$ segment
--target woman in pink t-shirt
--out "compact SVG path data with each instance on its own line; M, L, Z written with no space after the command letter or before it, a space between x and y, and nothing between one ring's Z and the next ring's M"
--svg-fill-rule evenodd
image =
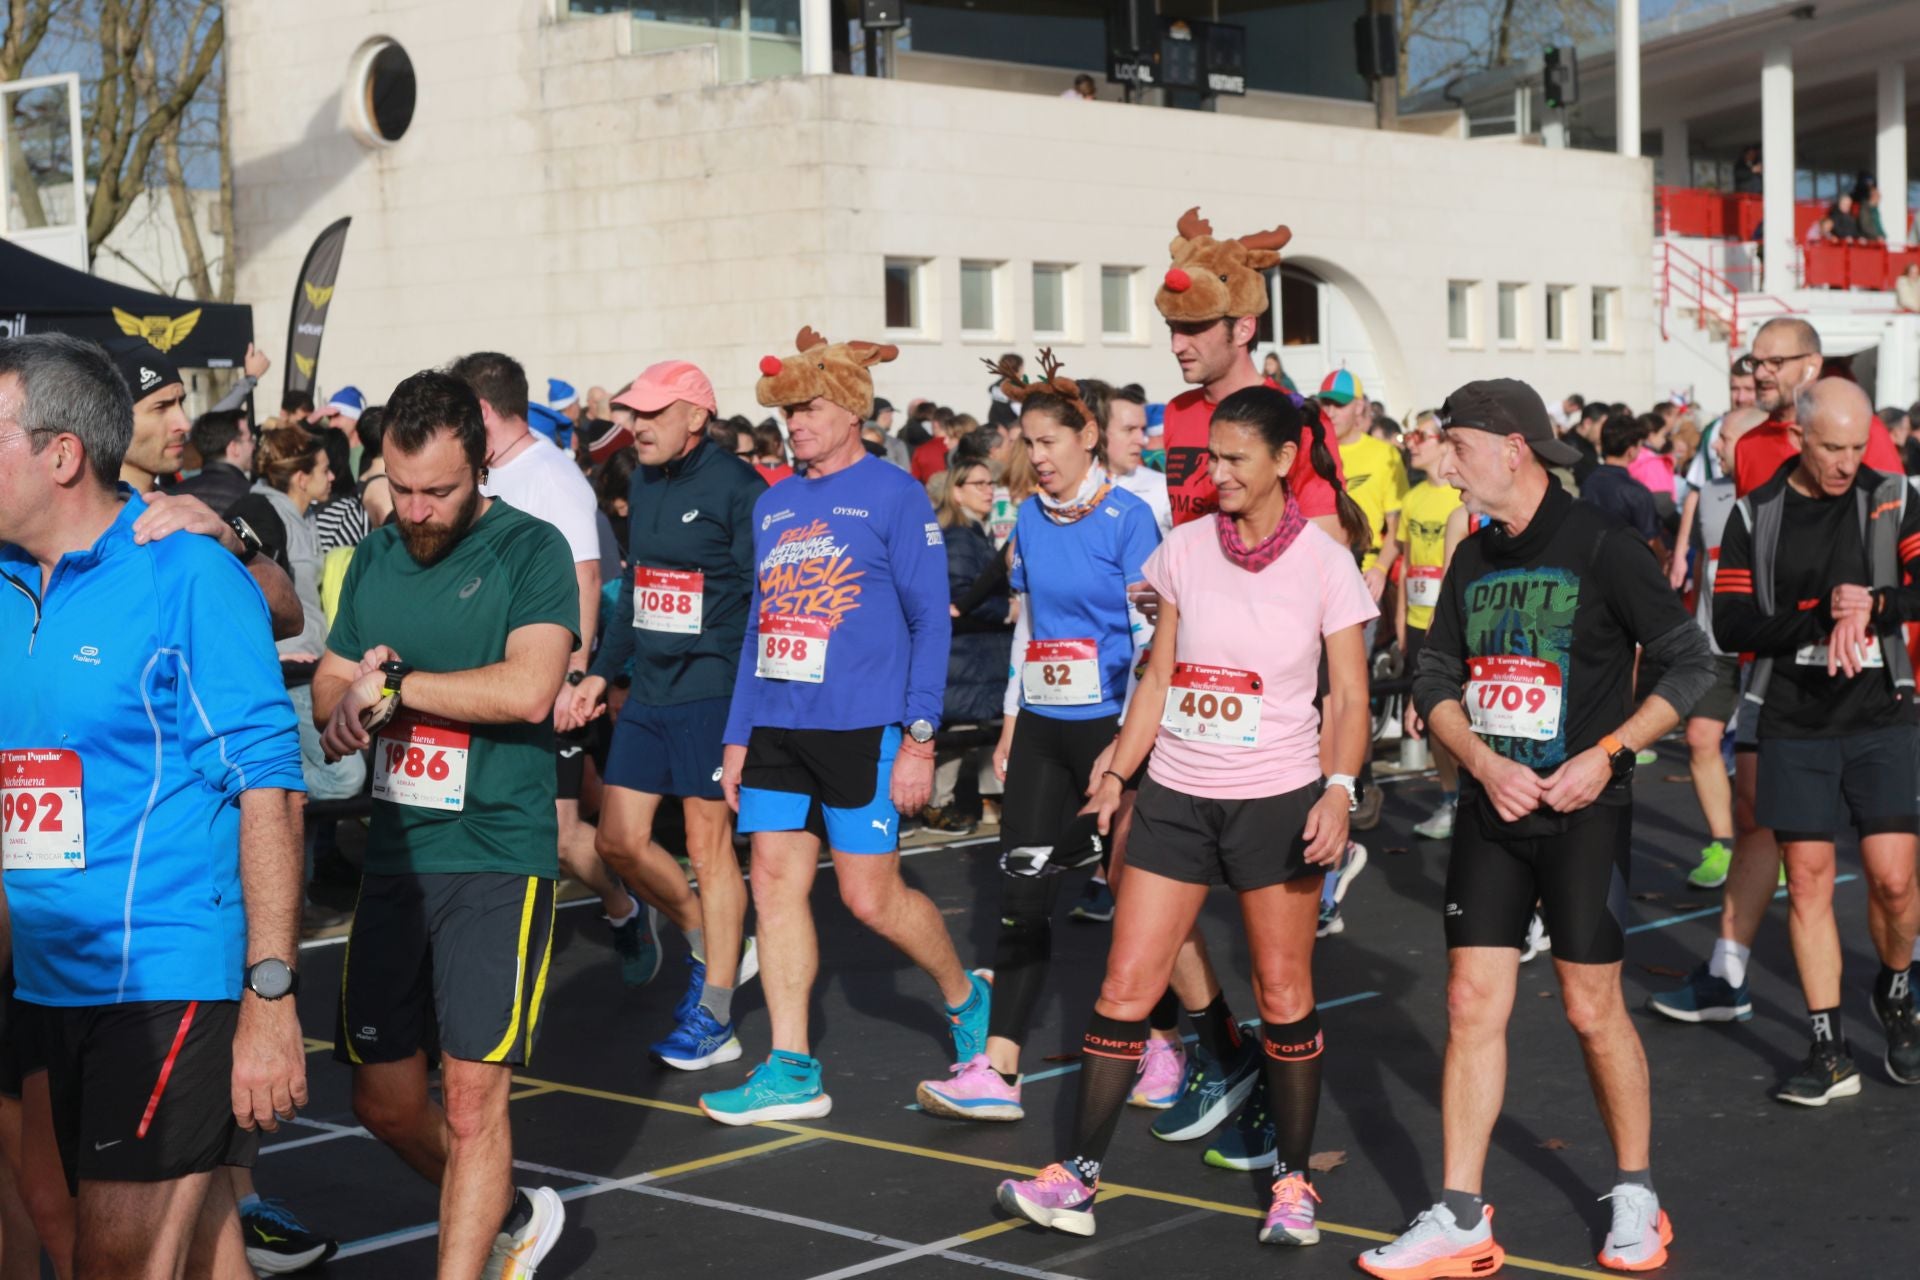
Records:
M1264 1052L1262 1058L1277 1141L1275 1196L1260 1239L1303 1246L1319 1240L1307 1163L1318 1104L1322 1041L1310 983L1321 880L1345 848L1354 782L1370 732L1363 626L1378 613L1350 552L1303 516L1285 481L1305 441L1301 411L1284 395L1260 385L1230 395L1217 408L1210 427L1210 471L1219 492L1218 514L1177 527L1144 568L1161 602L1151 657L1089 808L1106 824L1118 809L1125 780L1152 754L1136 807L1105 978L1084 1045L1072 1154L1034 1179L1002 1182L1000 1204L1040 1224L1088 1236L1100 1168L1144 1046L1149 1012L1169 982L1177 948L1190 931L1212 885L1226 883L1238 893L1251 946ZM1328 670L1325 731L1337 772L1323 783L1320 762L1322 722L1315 700L1323 652ZM1310 457L1320 475L1331 478L1334 464L1322 439L1314 439Z

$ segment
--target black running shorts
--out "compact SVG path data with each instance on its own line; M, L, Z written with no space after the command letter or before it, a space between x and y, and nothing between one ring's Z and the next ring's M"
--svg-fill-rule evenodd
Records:
M1506 824L1478 790L1461 798L1446 879L1444 921L1448 947L1523 947L1536 900L1551 938L1554 958L1571 963L1608 965L1623 960L1632 810L1629 804L1595 804L1571 814L1537 813L1517 824Z
M1197 797L1169 788L1148 776L1140 788L1126 858L1128 869L1141 869L1184 883L1227 886L1240 893L1326 872L1326 868L1306 863L1303 830L1308 814L1324 788L1319 780L1288 793L1269 797L1223 800Z
M403 1061L424 1050L470 1061L526 1065L530 1059L543 1006L551 951L556 880L509 873L364 875L343 962L341 997L336 1021L335 1060L354 1065Z
M1756 817L1761 826L1772 828L1779 842L1833 842L1839 829L1850 827L1862 836L1920 831L1920 820L1916 814L1916 728L1906 724L1839 737L1812 739L1764 738L1759 745Z
M46 1056L53 1128L70 1192L77 1193L79 1180L162 1182L231 1165L251 1167L258 1148L258 1133L241 1128L232 1111L232 1047L238 1019L238 1001L192 1001L65 1007L18 1004L16 1011L33 1021Z
M1730 722L1741 699L1741 664L1736 656L1715 655L1714 660L1714 680L1689 713L1689 719L1700 719L1725 723Z

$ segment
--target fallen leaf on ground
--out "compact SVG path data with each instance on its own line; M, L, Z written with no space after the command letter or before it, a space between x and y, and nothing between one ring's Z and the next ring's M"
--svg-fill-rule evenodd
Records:
M1554 1151L1567 1149L1571 1144L1564 1140L1557 1138L1548 1138L1537 1144L1539 1148Z
M1650 974L1663 977L1682 978L1688 976L1686 971L1668 966L1655 964L1640 964L1642 970Z
M1309 1169L1314 1172L1322 1173L1331 1171L1347 1162L1347 1153L1343 1149L1312 1153L1308 1161Z

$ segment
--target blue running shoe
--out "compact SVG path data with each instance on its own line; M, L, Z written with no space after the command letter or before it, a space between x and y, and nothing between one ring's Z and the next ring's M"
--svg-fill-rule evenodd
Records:
M256 1196L250 1197L238 1206L248 1263L261 1275L276 1275L297 1272L332 1257L338 1247L335 1241L310 1231L283 1201Z
M821 1118L831 1113L832 1101L822 1088L820 1062L806 1055L775 1050L765 1062L753 1068L746 1082L736 1088L702 1095L698 1104L708 1117L720 1123L736 1126L767 1121Z
M1264 1074L1262 1072L1245 1104L1236 1116L1233 1124L1210 1144L1203 1157L1205 1163L1212 1167L1241 1171L1272 1167L1277 1161L1277 1142L1274 1126L1268 1111Z
M686 960L690 972L687 985L674 1010L675 1024L685 1024L693 1009L697 1007L704 990L706 970L705 963L689 953Z
M1652 1010L1674 1020L1691 1023L1749 1021L1753 1015L1749 986L1744 982L1737 987L1711 973L1707 964L1698 965L1688 976L1685 985L1673 991L1655 994L1649 998L1648 1005Z
M622 924L610 926L614 948L619 956L623 980L627 985L637 987L649 984L662 968L663 956L657 937L658 912L652 906L643 906L636 902L637 911Z
M960 1009L948 1008L947 1013L951 1023L957 1062L964 1063L985 1053L992 990L990 970L976 969L969 974L973 994Z
M1240 1052L1232 1062L1223 1065L1198 1045L1188 1059L1186 1087L1179 1100L1155 1120L1150 1130L1155 1137L1168 1141L1186 1141L1206 1135L1223 1122L1234 1110L1244 1104L1261 1073L1258 1046L1245 1039Z
M697 1000L670 1035L650 1047L652 1055L666 1065L685 1071L694 1071L736 1060L743 1054L733 1025L722 1025Z

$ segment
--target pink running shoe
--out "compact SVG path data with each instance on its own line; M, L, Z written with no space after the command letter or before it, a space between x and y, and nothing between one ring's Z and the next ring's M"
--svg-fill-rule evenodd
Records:
M1062 1163L1047 1166L1032 1180L1005 1180L999 1185L997 1201L1009 1212L1051 1229L1079 1236L1092 1236L1094 1232L1093 1205L1098 1186L1089 1187Z
M1284 1245L1307 1246L1319 1243L1320 1233L1316 1223L1316 1205L1320 1199L1303 1172L1294 1171L1286 1174L1274 1183L1272 1204L1259 1236L1260 1242Z
M1007 1085L990 1065L985 1054L978 1054L950 1069L951 1079L939 1081L924 1081L917 1086L916 1097L921 1108L928 1113L966 1120L1017 1121L1024 1117L1019 1084Z
M1182 1043L1149 1036L1139 1071L1139 1079L1128 1098L1128 1105L1160 1110L1169 1108L1180 1098L1185 1082L1186 1054Z

